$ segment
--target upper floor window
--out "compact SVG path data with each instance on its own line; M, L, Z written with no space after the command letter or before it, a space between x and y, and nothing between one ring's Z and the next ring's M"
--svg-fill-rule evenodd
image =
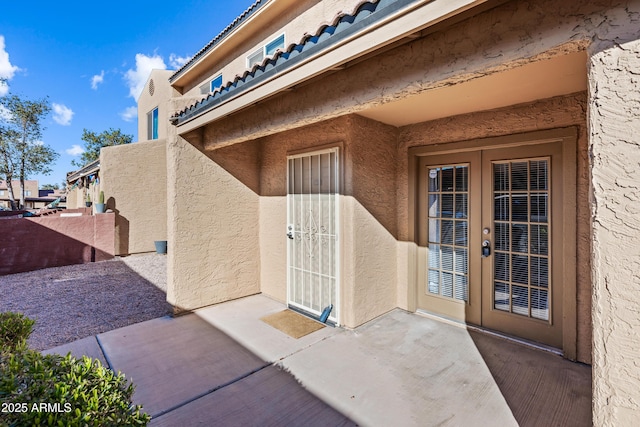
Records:
M147 139L152 140L158 139L158 109L156 106L151 112L147 113L147 132L148 130Z
M254 65L262 62L264 58L273 55L279 49L284 49L285 43L285 36L286 35L282 34L251 54L247 58L247 64L249 68L253 67Z
M270 56L274 54L279 49L284 49L285 39L284 33L278 37L270 42L266 45L265 46L265 54L266 56Z
M29 190L25 190L25 196L31 196L31 191Z
M5 191L4 190L0 190L0 196L4 196L5 195Z
M220 74L210 81L199 87L202 94L204 94L215 91L218 88L222 86L223 82L222 74Z

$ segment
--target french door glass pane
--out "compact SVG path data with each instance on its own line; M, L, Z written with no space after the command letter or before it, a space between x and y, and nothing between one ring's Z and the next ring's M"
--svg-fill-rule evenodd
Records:
M428 167L428 193L427 197L428 205L427 209L428 217L428 282L426 292L448 298L464 301L468 301L468 224L469 208L468 203L469 175L468 164Z
M457 192L468 192L468 166L457 166L455 170L456 170L455 185Z
M534 159L508 162L497 162L493 164L494 245L494 309L544 320L549 320L550 297L549 232L550 197L549 184L549 159Z

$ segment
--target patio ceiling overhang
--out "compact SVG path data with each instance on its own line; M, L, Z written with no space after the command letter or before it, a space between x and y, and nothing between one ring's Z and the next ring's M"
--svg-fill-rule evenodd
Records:
M531 62L514 68L480 77L457 84L431 90L399 100L368 108L358 112L359 115L397 127L448 117L480 111L490 110L583 91L587 90L587 55L585 51L577 51Z
M285 61L261 72L259 77L253 78L249 84L245 83L240 87L227 88L226 92L211 96L182 111L172 119L179 135L185 135L197 129L233 114L320 76L339 70L349 63L380 51L393 44L409 42L438 24L456 17L461 19L469 13L477 13L504 1L478 0L399 0L391 3L381 0L377 5L375 12L358 21L353 21L347 29L331 36Z

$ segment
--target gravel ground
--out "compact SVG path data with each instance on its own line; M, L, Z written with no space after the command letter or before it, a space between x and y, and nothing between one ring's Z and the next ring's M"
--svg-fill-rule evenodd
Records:
M44 269L30 272L0 276L0 312L7 311L20 312L37 321L28 342L30 347L37 350L43 350L118 328L159 317L172 313L172 308L166 301L166 255L143 254L101 262Z

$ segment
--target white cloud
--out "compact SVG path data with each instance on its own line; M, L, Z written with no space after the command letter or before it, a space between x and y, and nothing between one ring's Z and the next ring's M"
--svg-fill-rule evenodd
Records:
M11 120L12 116L12 115L8 109L2 105L0 105L0 119L7 121ZM1 96L1 92L0 94Z
M167 67L162 57L158 55L149 56L139 53L135 55L136 61L136 70L130 69L125 73L125 79L130 91L130 96L137 100L141 93L150 74L153 69L166 69Z
M5 47L5 41L4 36L0 35L0 78L10 80L19 69L17 66L12 65L9 59L9 55ZM9 88L5 81L4 83L0 83L0 96L3 96L7 94L9 90Z
M65 150L67 154L71 155L72 156L78 156L85 152L85 150L80 146L76 144L75 144L70 148Z
M99 75L94 75L91 80L91 87L93 90L97 90L99 84L103 83L104 81L104 75L105 73L103 69Z
M120 113L121 118L125 121L127 122L131 122L137 119L137 107L135 106L130 106L132 107L127 107L125 110Z
M181 57L177 55L172 53L169 58L170 66L174 69L178 69L180 68L187 62L192 58L190 57Z
M66 126L70 125L74 112L69 108L62 104L53 103L53 118L55 122L61 125Z

